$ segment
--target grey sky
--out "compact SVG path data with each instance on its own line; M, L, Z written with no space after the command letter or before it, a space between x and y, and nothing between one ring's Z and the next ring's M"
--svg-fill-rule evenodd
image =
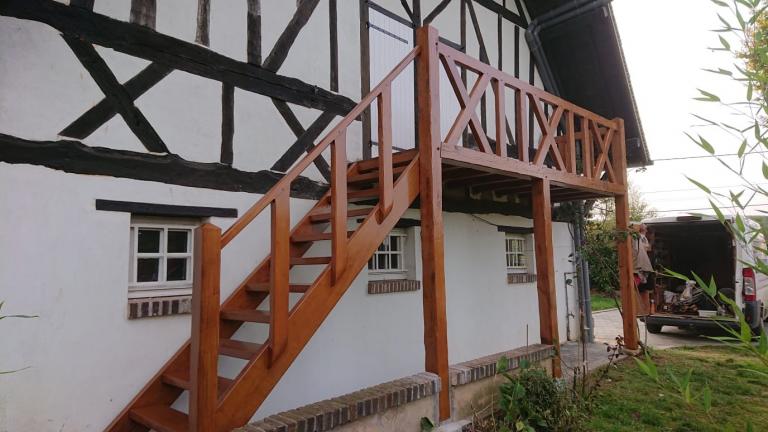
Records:
M615 0L613 5L649 149L653 159L693 156L702 156L707 154L685 136L683 132L700 133L710 140L718 153L736 153L740 142L715 131L693 127L702 123L691 116L693 112L710 117L724 118L729 115L720 107L691 100L699 94L696 89L701 88L715 92L725 99L740 98L744 90L715 75L700 69L727 66L732 63L729 56L710 51L708 47L718 45L716 33L709 31L719 26L717 15L718 8L708 0ZM630 171L630 179L662 216L676 214L665 210L689 209L709 207L705 195L684 178L687 175L712 187L721 187L718 192L728 192L726 186L737 186L740 180L713 158L676 161L660 161L643 172ZM753 181L764 183L760 167L761 155L752 155L745 170ZM768 210L767 205L750 209Z

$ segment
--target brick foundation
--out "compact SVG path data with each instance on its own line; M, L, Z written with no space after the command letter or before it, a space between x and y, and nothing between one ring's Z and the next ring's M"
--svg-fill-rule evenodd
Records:
M437 418L437 403L436 396L440 389L440 380L435 374L423 373L393 381L268 417L239 429L234 432L316 432L334 430L340 432L363 431L390 432L408 430L418 431L421 417ZM450 367L451 396L454 416L467 419L466 413L479 403L487 403L488 395L497 393L497 383L489 379L499 373L496 368L497 360L505 355L509 360L509 369L513 372L524 361L534 364L544 362L554 356L554 347L547 345L533 345L487 356L455 365Z

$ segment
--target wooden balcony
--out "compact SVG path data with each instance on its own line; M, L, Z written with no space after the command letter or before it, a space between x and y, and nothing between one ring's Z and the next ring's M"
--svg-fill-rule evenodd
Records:
M447 132L441 136L440 154L443 167L443 182L448 187L471 187L472 192L493 192L497 195L530 195L532 179L545 179L550 182L553 202L612 196L626 192L626 154L623 119L607 119L531 85L442 43L438 43L438 54L442 69L447 77L454 94L439 93L437 107L458 103L460 110ZM487 125L478 118L479 107L487 105L483 99L490 95L493 99L494 111ZM468 89L467 74L474 75L474 84Z

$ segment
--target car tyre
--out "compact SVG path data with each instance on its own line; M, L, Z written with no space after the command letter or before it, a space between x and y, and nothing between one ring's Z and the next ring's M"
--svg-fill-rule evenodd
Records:
M647 331L653 334L658 334L662 332L662 328L663 326L659 324L646 324L646 327Z

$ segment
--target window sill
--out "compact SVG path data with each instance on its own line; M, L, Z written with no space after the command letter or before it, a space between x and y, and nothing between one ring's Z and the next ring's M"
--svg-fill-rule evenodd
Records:
M152 297L130 298L128 301L128 320L154 317L189 314L191 313L192 303L192 294L187 295L175 296L162 296Z
M403 278L401 279L379 280L370 280L368 283L368 294L381 294L401 292L416 291L420 289L421 285L419 280L412 280Z
M511 285L514 284L524 284L535 283L537 280L537 275L535 274L528 273L522 272L524 273L507 273L507 283Z

